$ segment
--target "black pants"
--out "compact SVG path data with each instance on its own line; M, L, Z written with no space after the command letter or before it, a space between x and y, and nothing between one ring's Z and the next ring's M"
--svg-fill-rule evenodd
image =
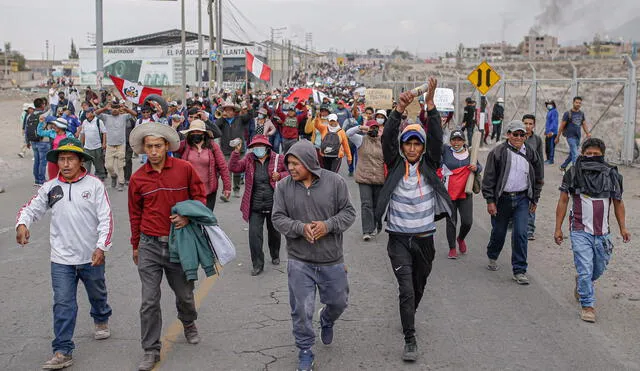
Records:
M230 176L232 180L232 188L234 192L239 191L243 173L239 174L234 173L230 171ZM225 155L225 159L228 165L229 164L230 157L230 153L229 155ZM242 157L245 154L241 154Z
M415 340L415 313L422 298L428 277L432 269L432 264L435 255L434 240L434 236L423 237L405 236L401 235L389 234L388 244L387 248L392 267L397 280L399 288L399 307L401 320L405 341L408 342Z
M491 135L491 139L497 138L498 143L501 139L501 137L502 123L498 124L492 124L493 128L492 134Z
M323 168L330 171L337 173L339 171L342 160L341 158L337 157L323 157L324 161L323 162Z
M361 208L362 230L363 234L373 234L377 227L379 233L382 229L382 224L376 225L374 211L378 201L378 197L382 189L382 185L364 184L359 184L359 191L361 203Z
M473 197L467 194L467 198L452 201L453 205L453 213L459 213L460 227L458 238L464 240L471 228L473 221ZM456 225L452 222L450 218L447 218L446 231L449 248L454 250L456 247Z
M471 126L466 128L465 128L467 136L467 142L468 146L472 146L473 142L473 137L475 126Z
M547 160L553 163L554 162L555 150L555 140L557 135L553 135L550 137L545 137L545 152Z
M206 196L206 207L213 211L216 203L216 200L217 190L211 193Z
M124 174L125 180L127 183L130 179L132 174L132 161L133 151L130 145L127 144L125 147L125 159Z
M249 219L249 244L253 268L263 269L264 265L263 238L263 226L266 219L268 238L269 249L272 260L279 258L279 253L281 242L281 235L273 226L271 217L271 213L267 213L255 211L251 211Z

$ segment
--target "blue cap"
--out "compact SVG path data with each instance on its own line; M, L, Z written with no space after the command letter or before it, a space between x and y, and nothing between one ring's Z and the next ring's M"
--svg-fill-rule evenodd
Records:
M416 138L422 143L426 143L423 137L420 132L413 130L412 130L405 132L401 137L401 142L406 142L410 139L415 137Z
M46 123L50 123L56 121L58 118L56 116L50 115L46 117L45 121Z

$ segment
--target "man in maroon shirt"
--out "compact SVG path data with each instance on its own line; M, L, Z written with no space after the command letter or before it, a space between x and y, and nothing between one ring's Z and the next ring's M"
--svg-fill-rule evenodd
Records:
M169 126L156 123L149 123L137 126L130 134L130 143L134 152L148 155L148 161L130 179L128 204L131 228L131 243L133 247L133 261L137 265L142 287L142 300L140 312L141 322L141 337L144 354L138 370L151 370L160 359L162 321L160 303L160 287L163 271L176 297L178 316L184 326L184 333L188 343L196 344L200 341L194 321L197 317L193 292L194 286L193 281L188 281L180 264L169 262L168 239L172 222L178 230L188 224L189 218L178 215L171 215L171 209L176 203L190 199L205 202L205 186L190 163L167 155L168 151L177 151L180 141L177 132Z

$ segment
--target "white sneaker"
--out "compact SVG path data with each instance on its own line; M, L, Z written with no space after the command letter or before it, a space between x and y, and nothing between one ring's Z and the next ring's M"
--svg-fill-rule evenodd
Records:
M370 237L372 236L368 234L364 234L362 238L364 242L365 241L370 241L372 237Z

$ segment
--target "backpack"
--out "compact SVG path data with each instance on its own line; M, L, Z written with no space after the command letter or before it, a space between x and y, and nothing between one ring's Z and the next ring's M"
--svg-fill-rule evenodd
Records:
M37 133L37 128L39 124L39 115L33 113L27 117L26 122L25 131L28 142L37 142L41 141L41 137Z
M341 144L341 139L338 132L334 132L328 131L324 138L322 138L321 145L321 152L324 157L331 157L333 158L338 157Z

